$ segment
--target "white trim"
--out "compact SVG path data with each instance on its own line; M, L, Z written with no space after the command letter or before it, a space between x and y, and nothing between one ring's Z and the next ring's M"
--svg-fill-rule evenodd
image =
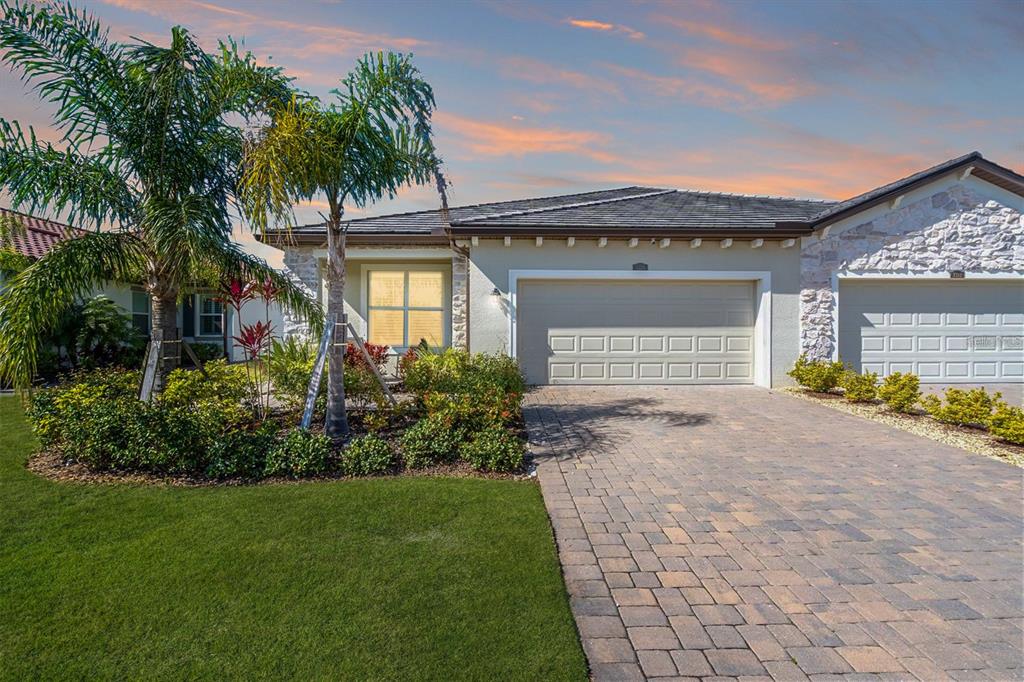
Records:
M830 285L832 297L831 313L832 353L832 360L836 362L839 358L839 317L840 295L839 284L841 280L891 280L942 281L960 282L972 280L1007 280L1024 278L1024 270L1016 270L1003 272L965 271L965 278L955 280L950 277L948 272L896 272L872 271L852 272L844 270L834 272L830 278Z
M695 280L728 281L743 281L750 280L756 283L755 302L754 347L754 385L771 388L771 273L767 271L678 271L674 270L654 271L590 270L522 270L514 269L508 271L509 313L509 345L511 357L517 357L517 301L519 280L534 279L578 280L658 280L681 281Z
M608 240L607 237L600 237L598 240L597 244L598 248L605 248L607 245Z
M571 248L574 247L575 243L575 237L571 236L567 238L566 243L567 248Z
M345 255L346 261L357 260L384 260L389 261L425 259L443 260L452 258L452 251L448 246L435 248L426 247L416 248L379 248L347 247ZM317 249L313 251L313 256L318 259L328 259L327 249Z

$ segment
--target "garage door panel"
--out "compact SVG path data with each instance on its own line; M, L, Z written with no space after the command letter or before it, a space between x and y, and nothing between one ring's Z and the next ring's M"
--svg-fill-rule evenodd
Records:
M753 383L753 283L558 281L532 281L522 282L517 297L518 354L529 383Z
M841 359L862 370L886 375L895 372L914 372L925 382L991 382L1020 381L1024 376L1024 340L1024 281L986 282L916 282L841 282L839 301L839 349Z

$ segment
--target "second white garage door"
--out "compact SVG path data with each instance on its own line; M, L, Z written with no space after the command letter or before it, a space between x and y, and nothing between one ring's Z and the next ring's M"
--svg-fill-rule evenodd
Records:
M517 301L517 353L529 384L748 384L754 381L754 282L528 280L519 282Z
M960 382L979 383L1024 382L1024 280L983 281L856 281L841 282L839 301L839 357L859 370L876 372L883 376L897 371L916 373L923 382L948 383Z

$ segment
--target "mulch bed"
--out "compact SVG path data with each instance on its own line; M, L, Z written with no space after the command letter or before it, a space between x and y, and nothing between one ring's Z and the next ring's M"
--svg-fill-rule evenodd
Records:
M851 403L838 394L812 392L797 388L785 389L787 394L881 423L974 453L1003 461L1024 469L1024 447L1002 441L992 436L985 429L945 424L937 421L921 411L910 414L900 414L887 409L881 401L870 403Z
M420 469L396 469L390 473L371 476L358 477L335 474L297 479L282 477L272 477L257 479L234 478L226 479L212 479L199 477L164 475L140 472L96 471L81 463L67 460L54 452L40 451L31 455L26 462L26 468L37 475L50 480L68 483L148 485L186 487L226 487L289 483L298 484L321 481L336 481L378 478L418 477L474 478L500 480L529 480L534 478L529 461L524 467L524 471L511 473L480 472L464 461Z

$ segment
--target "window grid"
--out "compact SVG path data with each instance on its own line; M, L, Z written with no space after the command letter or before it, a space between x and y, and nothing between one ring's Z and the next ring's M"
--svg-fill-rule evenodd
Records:
M371 270L367 279L368 294L367 299L367 339L373 338L373 331L370 327L370 312L374 310L398 311L403 313L403 343L398 347L403 348L409 348L409 311L440 312L442 317L441 340L441 345L444 344L445 331L444 326L444 285L442 273L442 305L439 307L409 306L410 287L409 283L411 271L403 271L403 306L395 306L374 305L369 302L373 300L372 281L374 272L387 272L383 270Z
M150 320L151 316L150 299L149 295L145 292L132 290L132 324L142 334L149 335L150 331Z
M214 297L210 295L199 295L199 302L198 310L199 318L199 336L219 336L223 334L222 320L223 312L222 303ZM208 306L211 312L207 312Z

